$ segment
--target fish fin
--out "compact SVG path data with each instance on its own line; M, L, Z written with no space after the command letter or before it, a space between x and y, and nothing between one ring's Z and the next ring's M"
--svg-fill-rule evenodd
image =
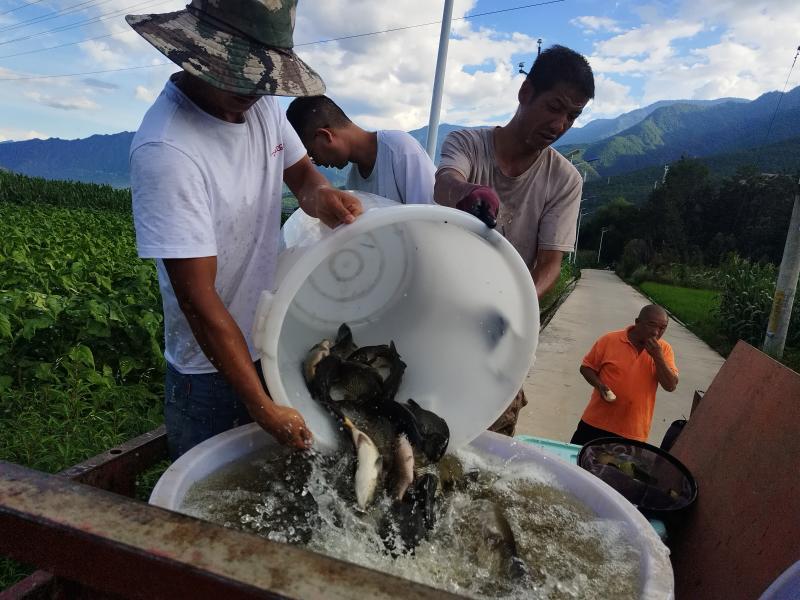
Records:
M349 327L346 323L342 323L337 331L337 335L335 340L335 344L338 345L345 341L352 342L353 337L351 329Z

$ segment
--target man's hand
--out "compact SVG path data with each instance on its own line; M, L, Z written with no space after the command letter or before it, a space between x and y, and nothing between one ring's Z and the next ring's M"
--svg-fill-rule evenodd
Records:
M363 211L360 201L354 196L331 186L327 180L314 166L307 155L290 167L284 170L284 181L297 199L300 206L308 215L318 218L326 225L332 228L344 223L348 224L353 222Z
M482 185L474 185L472 189L455 205L455 208L462 210L471 214L481 220L487 227L492 228L496 227L496 222L500 201L498 195L492 188Z
M302 416L298 411L290 407L270 403L270 405L262 405L254 409L248 406L248 411L256 422L273 436L280 444L300 449L306 449L310 447L312 439L312 434L308 429Z
M359 199L353 195L338 189L327 186L321 186L317 188L314 200L314 204L316 209L316 216L327 226L333 228L342 223L349 224L353 222L357 216L363 213L363 208Z
M645 350L649 353L654 360L663 359L663 352L661 347L656 337L649 337L644 342L644 346Z

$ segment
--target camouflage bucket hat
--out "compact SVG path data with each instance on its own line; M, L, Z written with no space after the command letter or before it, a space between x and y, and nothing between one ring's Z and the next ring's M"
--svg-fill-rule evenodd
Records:
M293 33L297 0L192 0L185 10L170 13L126 16L128 24L168 58L184 70L225 91L245 95L312 96L324 94L325 86L320 76L293 53Z

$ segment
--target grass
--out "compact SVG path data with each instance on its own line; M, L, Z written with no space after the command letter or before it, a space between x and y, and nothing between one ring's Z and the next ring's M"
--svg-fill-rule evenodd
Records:
M719 306L720 292L714 290L689 288L647 281L638 287L657 303L665 308L687 326L687 328L723 356L727 357L735 344L722 333L716 311ZM787 347L781 360L783 364L797 372L800 372L800 348Z
M687 326L687 328L721 354L726 357L733 345L720 330L718 318L716 312L719 306L720 292L713 290L690 288L652 282L641 283L640 289L657 303L665 308Z

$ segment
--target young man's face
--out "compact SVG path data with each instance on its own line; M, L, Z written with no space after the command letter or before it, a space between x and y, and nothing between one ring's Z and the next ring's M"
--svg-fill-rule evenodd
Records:
M304 140L304 144L311 159L315 164L324 167L332 167L340 169L344 168L348 163L349 154L343 143L331 130L323 129L319 129L312 135L310 140Z
M573 124L589 100L571 84L559 83L549 90L537 94L531 84L526 79L521 88L519 94L520 104L517 115L520 127L520 134L524 143L533 150L541 150L557 141Z

